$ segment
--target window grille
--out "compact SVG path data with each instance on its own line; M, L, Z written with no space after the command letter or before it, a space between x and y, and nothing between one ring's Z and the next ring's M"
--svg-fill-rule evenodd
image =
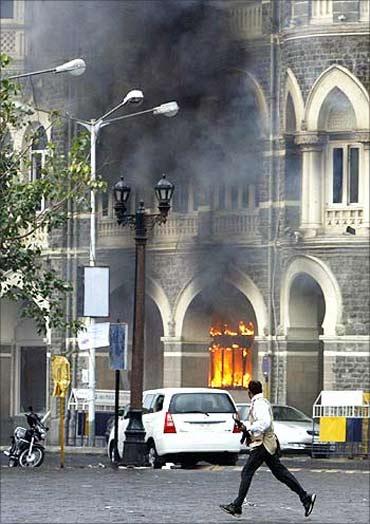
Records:
M332 20L333 12L333 4L332 0L314 0L311 4L311 8L312 22L317 22L319 23L323 21Z

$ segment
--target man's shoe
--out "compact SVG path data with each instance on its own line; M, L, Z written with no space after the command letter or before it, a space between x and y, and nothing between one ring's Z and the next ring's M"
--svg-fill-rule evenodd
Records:
M227 513L233 516L239 516L242 514L242 510L241 508L236 506L232 503L224 505L220 505L220 508Z
M315 502L316 498L316 494L314 493L309 495L303 504L303 505L305 509L305 517L308 517L311 513L313 509Z

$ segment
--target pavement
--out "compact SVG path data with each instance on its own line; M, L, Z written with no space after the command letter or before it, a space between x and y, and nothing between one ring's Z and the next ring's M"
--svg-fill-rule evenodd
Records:
M304 456L285 457L281 459L308 491L317 493L317 500L313 513L306 519L303 514L303 509L296 495L275 479L267 467L261 467L254 477L241 517L237 519L222 512L218 504L232 501L238 490L241 470L247 457L242 455L236 466L217 466L201 463L193 469L172 468L169 464L161 470L130 468L112 469L104 449L66 448L65 467L60 469L59 447L52 451L48 448L44 464L39 468L34 469L8 468L6 458L3 454L0 463L1 499L0 520L1 524L22 523L65 523L101 523L202 524L239 522L268 523L288 523L345 524L349 523L364 524L369 522L369 462L365 460L333 459L314 459Z

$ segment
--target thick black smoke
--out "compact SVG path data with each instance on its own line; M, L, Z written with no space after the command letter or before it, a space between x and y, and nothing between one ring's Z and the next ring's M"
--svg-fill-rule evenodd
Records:
M259 129L255 99L247 84L245 74L235 72L247 69L250 58L244 49L237 45L231 34L228 11L223 3L187 0L55 1L43 1L35 0L32 25L32 47L35 66L45 66L49 62L81 55L86 61L87 68L85 76L64 82L73 82L74 111L79 117L90 118L99 116L118 103L129 89L138 88L144 90L145 100L142 110L173 99L179 103L182 111L174 118L144 116L114 124L101 132L99 165L103 175L113 182L123 173L130 182L153 182L165 171L178 185L191 179L206 193L217 183L247 183L254 180L257 174L259 161L257 151Z

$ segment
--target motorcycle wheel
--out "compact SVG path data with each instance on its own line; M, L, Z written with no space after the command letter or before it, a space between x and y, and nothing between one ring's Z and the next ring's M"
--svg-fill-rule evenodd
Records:
M19 462L20 466L24 468L31 467L39 467L42 463L44 459L45 454L43 449L36 447L35 446L32 450L31 456L28 460L28 449L25 449L21 454L19 458Z

